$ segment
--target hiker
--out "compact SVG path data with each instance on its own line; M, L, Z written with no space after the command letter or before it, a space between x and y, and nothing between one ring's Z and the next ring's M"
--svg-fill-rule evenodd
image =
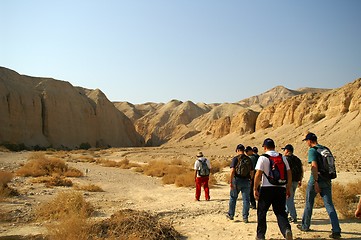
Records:
M297 187L300 187L302 183L303 175L303 166L301 161L297 156L293 154L294 150L293 146L291 144L287 144L282 150L284 150L284 156L286 156L289 165L292 173L292 184L290 190L290 196L286 201L286 212L291 216L287 219L291 222L296 223L297 221L297 214L294 201L295 194Z
M313 133L308 133L303 141L307 141L306 142L309 148L308 153L308 163L311 164L311 174L308 183L306 191L306 199L305 206L302 219L302 224L296 226L302 231L309 231L310 229L312 213L314 204L314 200L317 194L320 193L331 222L332 228L332 233L329 238L341 238L341 230L338 217L332 201L332 187L331 180L321 174L322 167L318 160L321 155L318 151L318 149L325 149L325 147L319 144L318 145L317 136Z
M252 163L253 168L254 170L259 156L254 154L253 149L252 147L248 146L245 149L245 151L246 155L250 158ZM254 185L253 177L252 176L250 188L251 189L250 194L250 205L252 209L256 209L256 203L252 189L253 189Z
M196 155L197 159L194 164L195 174L196 192L195 196L195 200L198 201L200 200L201 192L201 187L203 186L205 194L205 200L209 201L210 199L209 188L208 184L210 171L211 167L210 161L204 157L202 152L200 152Z
M257 160L258 160L259 157L258 152L258 148L257 147L253 147L252 149L255 156L256 156Z
M267 212L272 204L273 211L277 218L279 228L283 236L288 240L293 238L290 224L287 218L287 214L285 209L286 201L286 196L289 197L292 178L292 174L287 161L282 155L275 151L275 144L273 140L267 137L262 144L265 154L261 155L258 160L255 168L256 172L254 183L254 196L257 201L258 199L257 214L257 234L256 239L265 239L267 224L266 220Z
M245 148L242 144L238 144L236 148L236 156L232 160L230 167L231 171L230 172L230 192L229 209L227 215L226 215L228 219L233 220L235 215L235 211L237 199L240 192L242 193L243 207L242 214L243 222L248 223L248 219L250 206L250 184L252 177L253 179L254 172L251 160L248 156L246 156L244 152Z
M357 218L361 218L361 196L360 198L355 212L355 217Z

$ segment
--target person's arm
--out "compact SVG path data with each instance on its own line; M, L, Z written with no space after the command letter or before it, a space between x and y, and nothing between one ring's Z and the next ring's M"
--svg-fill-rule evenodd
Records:
M361 195L360 198L359 202L357 206L357 208L355 212L355 217L357 218L361 218Z
M259 200L259 192L258 190L260 185L263 172L262 170L257 170L254 178L254 188L253 190L255 199L258 200Z
M287 172L287 178L286 193L286 197L289 198L290 196L290 192L292 185L292 173L291 169L288 169Z
M197 170L195 170L195 180L196 182L197 174Z
M235 168L231 168L230 177L230 186L232 190L234 188L233 184L233 180L235 173Z
M318 184L318 179L319 181L318 176L319 178L318 173L318 166L316 161L312 161L311 164L311 174L313 175L314 181L314 186L316 193L320 193L320 188Z

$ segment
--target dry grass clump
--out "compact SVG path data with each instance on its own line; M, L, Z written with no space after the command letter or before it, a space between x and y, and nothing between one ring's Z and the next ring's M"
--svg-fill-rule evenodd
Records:
M157 216L152 215L149 213L142 211L137 211L129 209L125 209L113 214L110 218L99 223L94 224L91 228L89 234L90 239L136 239L159 240L163 240L180 239L181 235L174 229L170 222L162 220Z
M38 220L57 220L69 218L69 216L87 217L90 216L94 209L90 203L86 202L83 196L80 192L72 191L65 191L60 193L51 201L40 205L36 212L36 216Z
M149 176L156 177L161 177L164 184L174 184L179 187L193 187L195 184L195 170L194 170L188 166L190 165L185 163L180 160L176 160L169 162L153 160L148 163L148 164L143 166L143 173ZM216 180L211 173L210 178L209 185L214 185L216 182Z
M74 168L69 167L63 160L56 158L50 158L46 157L44 153L35 153L30 156L28 162L17 171L18 175L27 177L31 176L33 177L46 176L50 176L56 174L60 176L77 177L83 176L82 172Z
M17 191L9 187L8 184L13 179L13 175L11 172L3 171L0 170L0 200L7 197L17 195Z
M333 183L332 186L333 201L336 209L342 216L343 217L347 219L352 218L354 218L354 215L356 207L358 202L358 198L357 195L361 193L360 192L361 181L359 180L360 181L354 183L350 183L346 185L342 185L338 183Z
M140 165L135 163L131 163L128 159L124 159L120 161L116 161L103 159L97 159L96 162L98 164L105 167L116 167L124 169L129 169L134 167L135 168L139 167Z
M62 186L69 187L73 186L73 184L71 180L64 178L66 177L60 176L55 175L53 176L43 176L35 178L30 182L37 183L44 183L46 187Z
M85 185L79 186L81 185L75 185L74 188L76 190L81 190L91 192L104 192L104 190L100 187L96 185L92 184L87 184L89 185Z

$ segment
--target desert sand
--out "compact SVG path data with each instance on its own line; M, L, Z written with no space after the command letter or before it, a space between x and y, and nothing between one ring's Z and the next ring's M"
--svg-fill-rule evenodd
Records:
M121 209L145 210L156 214L160 214L163 218L171 220L175 229L183 235L185 239L254 239L256 232L256 210L250 209L249 223L243 223L240 214L242 210L242 199L238 201L236 209L237 215L234 221L228 220L225 215L228 209L229 193L229 184L224 181L220 181L210 189L211 201L204 201L204 191L199 202L194 201L195 188L182 188L171 185L164 185L159 178L146 176L129 169L128 170L97 165L93 163L68 162L69 165L87 173L83 178L70 178L74 183L83 184L94 184L100 186L105 192L84 192L84 198L96 207L96 215L92 217L96 220L108 218L112 214ZM41 234L46 234L45 223L37 222L31 219L32 212L40 204L54 198L57 192L71 189L72 188L60 187L47 188L42 184L30 183L29 178L15 177L9 185L20 192L20 196L8 198L0 204L0 210L1 216L10 215L13 221L0 221L0 239L20 239L13 236L25 236ZM101 151L101 157L116 161L120 160L126 157L132 162L145 163L153 159L164 159L178 158L188 161L191 169L195 159L194 155L199 148L183 147L162 147L158 148L110 149ZM311 228L313 231L305 233L298 230L295 224L292 224L294 239L327 239L331 231L331 226L325 208L314 209ZM13 153L9 152L0 152L0 170L15 171L22 163L26 162L30 152ZM361 220L346 220L340 219L343 239L361 239ZM273 211L268 212L268 227L266 239L282 239ZM361 180L361 173L349 171L340 171L335 182L346 183ZM298 217L302 217L305 197L298 192L295 199ZM217 157L228 158L233 155L233 150L224 148L224 153L230 154ZM305 184L310 174L307 167L303 184ZM225 168L219 175L227 175L230 168ZM212 161L216 156L207 156ZM211 151L208 149L202 149L206 153ZM216 176L217 180L223 178ZM75 158L80 156L71 156Z

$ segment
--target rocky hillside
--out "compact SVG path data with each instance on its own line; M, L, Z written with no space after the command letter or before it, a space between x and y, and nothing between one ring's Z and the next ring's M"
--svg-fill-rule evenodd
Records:
M90 90L73 87L70 83L47 78L43 78L24 76L6 68L0 67L0 107L1 111L0 118L0 143L23 144L30 146L36 145L45 147L49 146L74 148L83 143L88 143L92 146L112 146L116 147L125 146L138 146L142 145L142 137L136 132L132 123L123 113L116 109L113 105L100 90Z

